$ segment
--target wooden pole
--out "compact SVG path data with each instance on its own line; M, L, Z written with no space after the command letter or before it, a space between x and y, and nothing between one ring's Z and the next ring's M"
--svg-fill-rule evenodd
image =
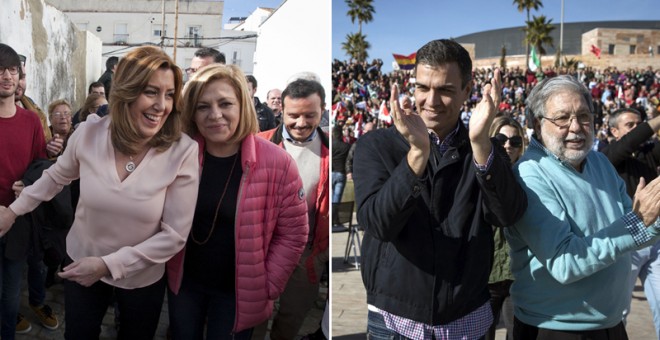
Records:
M165 18L165 0L162 0L162 20L161 39L161 49L164 49L165 29L166 29Z

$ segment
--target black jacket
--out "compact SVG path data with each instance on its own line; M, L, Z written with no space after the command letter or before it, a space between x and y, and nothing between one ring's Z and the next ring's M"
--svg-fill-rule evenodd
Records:
M405 139L393 128L378 130L366 134L358 140L355 154L353 175L359 223L366 229L362 245L362 276L367 292L368 303L393 314L430 325L447 324L468 314L489 301L487 284L492 264L493 250L492 225L507 226L517 221L523 214L527 205L525 193L515 179L503 148L497 146L491 166L483 175L475 167L467 130L461 123L452 145L442 157L434 146L423 179L418 179L407 164L406 155L410 147Z
M106 70L98 80L98 82L102 83L104 87L105 95L107 99L110 99L110 95L112 82L113 72L112 70Z
M260 132L270 130L276 127L276 122L275 117L271 109L264 104L260 102L258 98L254 96L254 103L260 130Z
M628 194L631 198L634 196L640 177L644 177L647 184L657 177L657 167L660 166L660 144L656 141L649 142L654 133L648 123L645 122L640 124L634 129L617 141L610 142L602 151L614 166L620 176L625 182Z
M342 141L340 138L333 138L332 143L332 172L338 172L346 175L346 163L349 151L351 149L351 145Z
M58 266L66 256L66 237L74 219L74 214L69 186L64 186L62 190L49 201L43 202L30 213L26 215L31 225L33 246L32 250L38 254L45 252L49 255L43 259L48 266ZM22 180L26 187L33 184L42 176L43 172L51 166L55 162L45 159L36 160L31 163Z

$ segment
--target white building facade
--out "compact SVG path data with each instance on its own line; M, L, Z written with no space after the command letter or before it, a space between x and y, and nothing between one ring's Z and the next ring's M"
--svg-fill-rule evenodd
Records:
M188 67L195 51L202 47L213 47L224 53L228 64L238 64L247 74L252 72L252 61L255 49L256 39L255 32L240 32L226 31L222 29L222 22L224 1L215 1L179 0L178 17L176 17L175 0L118 0L108 1L86 0L48 0L55 6L67 14L79 29L91 32L100 38L103 43L103 62L112 55L120 57L136 46L149 45L162 46L169 55L175 58L175 62L182 68Z

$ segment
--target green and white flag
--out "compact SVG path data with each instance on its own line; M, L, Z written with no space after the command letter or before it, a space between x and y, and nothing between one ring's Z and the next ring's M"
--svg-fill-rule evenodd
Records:
M536 49L533 45L531 48L529 62L528 66L531 71L534 72L539 68L540 68L541 64L539 56L537 53Z

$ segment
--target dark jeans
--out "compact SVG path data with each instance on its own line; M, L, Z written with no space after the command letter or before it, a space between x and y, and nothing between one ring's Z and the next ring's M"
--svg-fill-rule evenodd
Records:
M206 339L226 339L249 340L252 334L252 328L233 334L232 332L235 321L236 302L234 293L227 293L216 291L190 281L184 277L179 293L175 295L168 289L168 300L170 323L170 329L173 340L196 340L204 338L204 327L206 323Z
M25 259L21 260L11 260L4 256L6 244L6 237L0 237L0 318L2 321L0 328L0 338L3 340L13 340L15 337L15 330L20 299L20 292L23 269L26 263Z
M102 321L114 296L121 311L120 318L121 326L118 333L118 339L126 340L141 339L153 339L157 328L165 292L166 280L162 278L154 284L142 288L130 289L117 288L100 281L89 287L85 287L69 280L64 280L65 296L65 311L66 323L65 336L66 340L77 339L85 340L90 339L98 339L100 334Z
M627 340L628 338L623 321L611 328L599 330L583 331L566 331L545 329L525 324L517 318L514 318L514 331L513 336L514 340L600 340Z
M346 182L346 174L339 172L332 172L332 203L337 203L341 202L341 200L344 190Z
M381 314L370 310L368 312L367 339L370 340L408 340L408 338L393 331L388 329L383 318Z
M27 260L28 270L27 277L29 296L29 304L33 306L40 306L44 304L46 292L46 277L48 269L43 262L43 253L33 250L28 256Z
M486 334L485 339L488 340L495 340L496 328L500 319L500 315L502 316L507 333L507 338L508 340L512 339L513 333L513 320L514 316L513 311L513 305L509 291L510 287L513 282L512 280L506 280L487 285L491 296L490 302L494 317L492 325Z

